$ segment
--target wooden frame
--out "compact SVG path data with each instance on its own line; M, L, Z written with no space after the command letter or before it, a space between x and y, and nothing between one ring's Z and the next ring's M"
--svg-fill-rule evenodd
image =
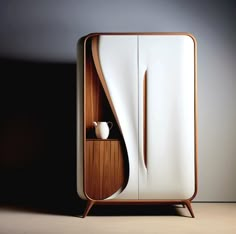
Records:
M198 121L197 98L197 47L196 40L191 34L185 33L174 33L168 32L166 33L96 33L90 34L84 38L84 61L86 61L86 48L86 44L89 38L96 36L103 35L165 35L163 36L170 35L168 36L177 35L185 35L189 36L193 39L194 43L194 135L195 156L194 160L195 166L194 164L195 172L195 191L192 197L188 199L184 200L95 200L90 198L86 192L86 176L84 176L83 184L85 197L88 201L87 206L83 214L83 217L87 217L86 216L93 205L118 204L179 204L186 205L192 217L195 217L191 206L191 202L197 194L198 184L198 126ZM86 122L86 91L84 94L84 112L83 121ZM86 128L84 125L84 141L83 139L84 145L83 152L86 156ZM86 62L84 64L84 90L86 90ZM86 175L86 158L84 158L84 175ZM103 84L103 87L107 97L109 96L105 84ZM111 109L113 109L112 102L108 99ZM117 120L117 124L119 127L119 123L116 116L113 117ZM145 123L146 123L146 118L144 119ZM99 68L97 68L97 69L99 73ZM113 114L115 113L113 110ZM145 81L146 84L146 78ZM146 157L145 160L146 163Z

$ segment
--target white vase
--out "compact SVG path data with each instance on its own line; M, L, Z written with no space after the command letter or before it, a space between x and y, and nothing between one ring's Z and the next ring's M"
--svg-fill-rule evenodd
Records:
M96 137L100 139L107 139L109 135L110 129L112 128L113 124L112 122L93 122L93 124L95 128Z

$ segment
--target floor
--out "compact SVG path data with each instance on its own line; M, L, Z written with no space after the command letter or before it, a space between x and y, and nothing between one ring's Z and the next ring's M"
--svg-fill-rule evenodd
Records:
M12 207L0 206L0 234L10 233L11 234L22 233L26 234L41 233L62 233L66 234L75 233L102 234L107 233L111 234L116 233L169 233L182 234L186 233L197 234L197 233L232 234L236 234L236 203L194 203L193 206L196 218L190 218L187 209L181 207L175 208L171 207L137 206L126 206L122 207L100 206L94 207L85 219L72 215L58 214L51 212L38 211L30 209Z

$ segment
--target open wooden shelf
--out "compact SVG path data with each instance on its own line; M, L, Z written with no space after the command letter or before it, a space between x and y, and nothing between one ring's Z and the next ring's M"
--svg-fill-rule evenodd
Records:
M102 139L94 138L88 138L90 139L86 139L86 141L119 141L119 139L108 139L110 138L106 139Z

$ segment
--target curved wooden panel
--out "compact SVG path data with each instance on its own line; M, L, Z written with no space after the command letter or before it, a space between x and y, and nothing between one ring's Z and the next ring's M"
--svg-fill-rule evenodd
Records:
M84 157L84 166L85 170L84 175L84 187L85 193L89 199L98 200L108 198L126 186L128 176L127 158L127 153L115 114L112 110L112 106L109 102L109 96L102 78L101 79L102 74L99 68L97 57L92 55L97 53L96 44L92 41L97 37L87 40L86 47L85 81L85 85L84 102L86 103L85 108L85 127L86 137ZM93 125L93 121L113 121L113 127L109 135L109 140L100 140L96 139L95 133Z

